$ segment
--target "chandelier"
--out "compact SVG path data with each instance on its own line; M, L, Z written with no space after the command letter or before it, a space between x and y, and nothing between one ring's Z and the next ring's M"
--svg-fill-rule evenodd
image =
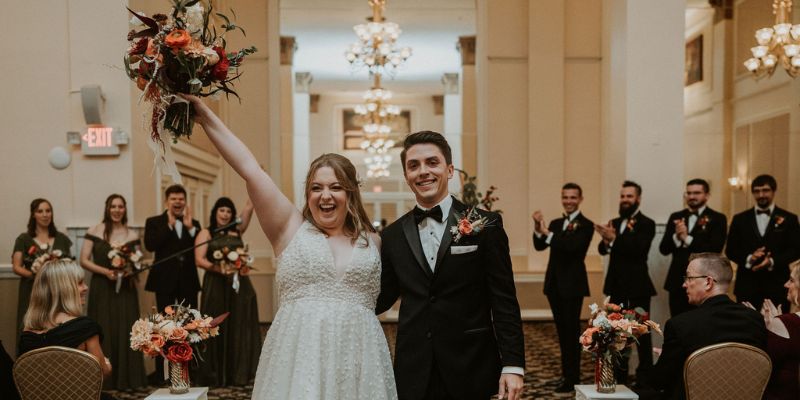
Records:
M792 78L800 76L800 24L791 25L792 0L774 0L773 6L773 13L776 21L774 26L762 28L756 31L755 36L758 45L750 49L754 56L745 61L744 65L753 75L757 79L767 76L771 76L780 64Z
M386 21L383 16L386 0L367 0L374 13L368 23L355 25L353 29L359 40L351 45L345 53L346 58L354 68L368 67L370 74L394 74L396 68L403 64L411 55L410 47L397 48L395 43L402 31L396 23Z
M374 86L364 93L365 104L355 106L355 111L364 123L363 130L365 138L360 144L360 148L369 154L364 160L367 167L367 177L372 178L389 177L389 169L392 159L391 155L387 154L391 148L395 146L395 141L389 138L392 131L391 123L400 113L400 108L395 105L388 104L388 100L392 98L392 92L380 87L380 74L375 74L374 79Z

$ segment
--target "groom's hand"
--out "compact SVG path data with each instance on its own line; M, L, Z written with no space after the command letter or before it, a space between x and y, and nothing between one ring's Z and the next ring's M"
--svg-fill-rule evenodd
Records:
M506 373L501 375L499 383L498 399L519 400L521 396L523 385L523 377L516 374Z

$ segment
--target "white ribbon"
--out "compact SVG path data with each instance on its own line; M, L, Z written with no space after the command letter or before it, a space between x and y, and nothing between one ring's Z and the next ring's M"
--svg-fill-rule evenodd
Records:
M239 275L239 271L235 272L233 278L233 282L232 286L235 291L238 295L239 291L240 285Z
M120 292L122 281L122 274L118 272L114 272L114 273L116 277L115 288L115 292L118 294Z

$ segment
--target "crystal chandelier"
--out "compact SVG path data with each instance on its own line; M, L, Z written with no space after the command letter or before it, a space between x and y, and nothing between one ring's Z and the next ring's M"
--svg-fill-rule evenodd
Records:
M751 72L756 79L772 75L779 63L792 78L800 76L800 24L791 25L792 0L774 0L773 7L776 22L773 27L767 27L757 30L755 34L758 45L750 49L754 56L744 62L745 67Z
M410 47L397 48L395 43L401 32L398 24L386 21L383 16L386 0L367 0L374 14L366 24L359 24L353 27L359 40L351 45L345 53L346 58L354 68L368 67L370 74L394 74L396 68L403 64L411 55Z
M364 122L363 129L365 138L359 146L369 154L364 160L367 167L367 177L372 178L389 177L389 169L392 159L391 155L387 154L391 148L395 145L395 141L389 138L392 131L391 123L400 113L400 107L386 103L392 96L391 92L380 87L380 75L376 74L374 86L364 94L365 103L356 107L355 111Z

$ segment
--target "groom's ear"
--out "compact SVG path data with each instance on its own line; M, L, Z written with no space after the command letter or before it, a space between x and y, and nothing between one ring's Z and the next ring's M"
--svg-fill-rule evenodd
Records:
M448 168L448 179L449 179L453 178L454 174L454 166L453 164L449 164L447 168Z

